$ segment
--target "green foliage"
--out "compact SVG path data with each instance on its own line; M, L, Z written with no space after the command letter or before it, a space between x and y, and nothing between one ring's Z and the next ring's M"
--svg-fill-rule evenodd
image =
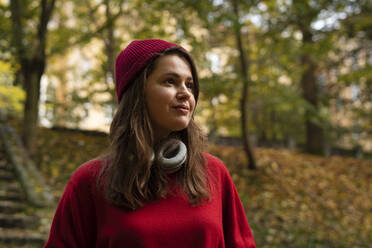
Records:
M25 94L23 90L21 88L14 86L4 85L0 84L0 110L5 111L6 115L17 116L19 117L22 114L23 110L23 103L25 98Z
M281 84L274 84L266 83L263 85L255 85L252 89L252 97L251 101L252 109L250 113L250 119L254 125L251 128L253 132L258 135L258 137L264 140L285 141L292 139L300 143L304 142L304 127L302 123L304 122L304 112L309 105L304 101L300 95L294 91L293 87ZM292 127L297 126L297 129Z
M9 35L11 22L10 21L10 12L7 6L2 2L0 2L0 51L2 51L0 54L0 60L9 59L9 50L10 44Z
M56 1L56 9L49 27L47 52L49 56L47 71L49 85L46 108L47 117L52 121L64 120L79 125L79 121L85 118L88 113L87 102L96 107L108 106L115 107L115 95L112 79L108 75L107 32L109 24L114 24L115 55L133 39L160 38L180 43L190 50L200 71L201 92L198 104L197 114L210 131L216 134L240 136L240 107L242 83L233 25L240 25L250 67L250 93L248 102L249 130L260 139L286 141L293 138L297 143L305 143L305 130L304 125L306 118L324 128L328 137L342 137L352 134L355 128L366 134L371 126L372 81L370 55L372 13L370 0L356 1L341 0L303 1L238 1L241 18L237 21L232 12L231 1L161 0L157 1L141 0L130 1L108 0L114 18L107 20L105 1L83 0ZM301 57L304 53L316 62L318 76L325 78L318 84L320 93L318 105L314 106L303 100L301 76L307 67L302 64ZM4 1L0 5L0 38L1 60L13 63L14 57L9 33L11 26L9 6ZM39 13L37 1L27 0L23 6L27 13L23 21L28 38L22 42L29 44L36 35L34 31ZM348 112L347 118L358 127L343 126L333 118L339 113L338 107ZM343 97L341 93L351 87L357 87L359 92L355 101ZM61 90L62 85L66 90L63 102L57 101L55 93ZM12 71L6 74L6 81L10 83L17 65L13 65ZM312 41L304 42L306 32L312 33ZM330 138L329 142L337 143L339 138ZM103 98L96 97L108 93L111 97ZM221 66L218 70L213 69L216 62ZM208 55L217 55L213 62Z
M11 85L13 78L13 73L14 73L10 63L5 62L1 60L0 61L0 85Z
M240 103L242 84L233 28L233 23L241 25L244 42L250 65L249 130L260 139L305 142L305 117L324 128L328 141L337 145L342 138L354 133L366 133L372 128L372 85L370 48L372 15L370 1L323 0L319 1L240 1L241 20L235 20L231 13L230 1L161 0L157 1L140 0L124 2L114 0L110 2L115 10L123 2L123 13L116 20L115 39L117 52L125 47L131 39L160 38L184 44L191 51L201 72L201 92L197 112L212 133L236 136L240 136ZM257 150L259 171L254 173L245 170L246 162L241 149L211 147L212 151L226 161L236 182L259 247L367 247L371 242L371 217L367 211L371 203L366 200L371 192L367 186L370 179L370 162L333 157L329 159L293 153L287 151ZM65 75L72 71L73 77L67 79L79 86L66 93L66 101L59 104L55 99L55 89L50 89L48 109L52 112L58 107L65 108L63 114L55 112L59 119L79 122L87 113L86 105L89 100L93 105L95 95L113 90L106 82L107 53L104 49L106 20L103 1L57 1L58 6L49 37L49 53L59 57L48 64L50 76L58 78L65 83L63 75L56 73L65 70ZM40 147L51 147L51 149L40 149L37 157L40 168L56 187L56 195L60 195L67 180L76 166L99 154L106 147L105 138L53 133L49 129L45 138L40 140ZM326 77L322 85L320 78L318 86L320 93L319 103L316 107L303 100L300 79L306 67L302 65L301 57L305 53L316 62L318 75ZM61 69L56 65L58 61L70 60L68 52L77 47L82 51L89 46L89 69L84 63L75 65L78 70L68 67ZM6 8L0 8L0 31L7 30L9 25ZM354 86L359 89L355 100L344 98L341 93ZM211 70L214 62L207 58L206 53L218 54L217 61L222 63L220 70ZM340 113L353 124L346 127L332 118ZM305 43L303 33L312 33L312 39ZM4 39L0 39L0 48L5 47ZM37 12L30 12L29 17L33 18ZM79 95L84 90L88 97ZM69 141L64 146L59 142ZM107 102L96 102L101 105ZM83 52L77 56L85 56Z
M13 76L13 69L9 63L4 62L0 60L0 110L4 112L8 116L14 117L18 117L22 114L23 110L23 105L25 98L25 93L21 88L16 86L12 86Z

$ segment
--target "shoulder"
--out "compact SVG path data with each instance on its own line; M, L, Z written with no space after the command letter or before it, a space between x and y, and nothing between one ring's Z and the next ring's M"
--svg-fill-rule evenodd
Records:
M72 213L76 213L82 210L90 212L90 209L83 208L88 202L89 208L94 207L95 201L98 195L97 195L95 179L97 174L98 174L103 163L103 160L95 159L84 163L77 168L70 178L61 197L57 211L59 211L62 213L68 213L69 210ZM78 215L73 217L80 218Z
M79 166L74 172L71 177L70 182L71 183L77 186L84 184L89 184L93 182L94 183L104 163L104 159L95 159L88 161Z
M210 172L215 175L219 175L223 177L229 177L230 175L230 174L225 164L218 158L212 155L207 153L203 153L204 158L205 158L207 163L207 167Z
M208 153L202 152L204 153L202 153L207 162L209 167L216 167L216 169L224 170L228 170L227 169L225 165L219 158Z
M207 153L203 153L203 155L207 162L207 167L208 181L209 179L211 184L212 189L219 193L223 195L228 194L225 192L233 192L235 187L229 171L223 162L218 158L212 155Z

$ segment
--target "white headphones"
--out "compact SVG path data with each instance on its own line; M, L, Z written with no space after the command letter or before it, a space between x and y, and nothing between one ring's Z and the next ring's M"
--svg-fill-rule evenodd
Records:
M151 163L157 162L155 163L162 168L166 173L170 174L175 172L179 170L185 162L187 158L187 150L186 146L182 141L177 139L171 138L161 143L156 153L152 152L151 157Z

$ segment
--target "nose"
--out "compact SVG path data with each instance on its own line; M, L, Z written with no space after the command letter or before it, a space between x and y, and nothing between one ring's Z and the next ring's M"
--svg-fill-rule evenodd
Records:
M177 97L180 100L188 100L193 94L191 89L189 88L187 88L186 83L181 84L178 88Z

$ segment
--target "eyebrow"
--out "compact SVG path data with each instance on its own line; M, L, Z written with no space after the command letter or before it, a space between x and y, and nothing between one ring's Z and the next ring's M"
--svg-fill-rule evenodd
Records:
M177 73L171 72L167 72L162 75L168 75L173 76L178 78L182 77ZM189 80L193 81L193 77L187 77L187 80Z

